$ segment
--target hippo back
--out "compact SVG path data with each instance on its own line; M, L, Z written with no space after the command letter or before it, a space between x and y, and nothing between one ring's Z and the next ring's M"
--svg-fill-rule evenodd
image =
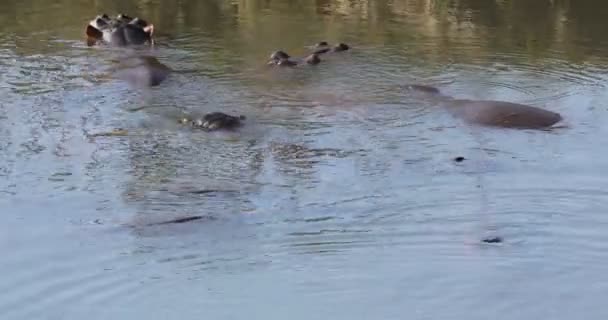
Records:
M449 108L450 112L468 122L490 126L514 128L527 129L537 129L546 128L551 126L562 120L561 114L531 106L503 101L481 100L453 100L449 102Z

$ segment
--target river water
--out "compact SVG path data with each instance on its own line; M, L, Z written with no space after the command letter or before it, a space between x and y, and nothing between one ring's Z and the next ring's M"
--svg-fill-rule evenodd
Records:
M545 319L607 318L608 275L604 265L608 260L607 172L608 100L606 1L452 0L335 1L331 0L148 1L3 0L0 6L0 319ZM86 22L100 12L134 14L154 22L157 42L153 55L175 71L160 87L136 88L112 76L113 50L87 47L82 36ZM495 129L465 125L425 98L399 89L404 83L428 83L457 98L502 100L536 105L563 114L563 127L549 131ZM327 57L317 67L276 70L263 67L269 53L280 48L299 56L308 46L323 40L350 44L353 50ZM207 133L182 127L176 121L181 112L199 113L214 111L246 115L246 125L234 133ZM195 215L203 218L180 224L158 224L163 221ZM88 136L120 128L128 131L127 136ZM502 244L482 243L486 237L502 237Z

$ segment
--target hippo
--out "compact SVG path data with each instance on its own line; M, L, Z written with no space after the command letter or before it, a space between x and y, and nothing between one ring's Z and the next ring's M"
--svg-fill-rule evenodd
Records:
M298 61L291 60L291 56L285 52L280 50L274 52L270 55L270 59L267 61L267 65L280 66L294 66L298 65Z
M230 130L233 130L241 126L242 126L242 121L246 119L246 117L242 115L236 116L229 115L221 112L212 112L205 115L201 118L192 119L185 117L179 120L179 123L190 126L194 128L201 129L205 131Z
M137 17L133 18L129 16L122 14L118 14L115 20L117 23L122 24L132 24L141 28L146 28L149 24L144 20Z
M416 85L407 85L406 89L422 92L436 98L445 105L449 112L467 122L485 126L520 129L543 129L551 127L562 120L562 116L558 113L532 106L504 101L456 99L442 94L439 89L431 86L414 84Z
M268 60L267 65L282 66L287 66L291 67L303 64L315 65L320 63L321 59L319 58L318 54L313 53L301 59L292 60L290 55L283 51L279 50L274 52L270 55L270 59Z
M130 56L132 57L123 58L120 63L119 69L116 73L117 78L124 80L136 87L151 87L160 85L172 72L171 68L165 65L152 56Z
M86 28L87 42L88 45L93 45L100 41L108 43L111 45L121 47L133 45L142 45L146 43L153 44L153 34L154 26L139 18L132 18L126 15L119 14L116 19L111 19L107 14L103 14L90 21Z
M449 111L455 115L464 119L469 122L483 125L508 128L531 129L541 129L550 127L562 120L562 116L558 113L527 105L502 101L484 100L457 100L450 101Z
M340 52L349 50L350 48L347 44L341 43L336 44L335 46L331 47L329 45L326 41L321 41L315 45L316 50L312 53L318 54L322 54L330 52Z

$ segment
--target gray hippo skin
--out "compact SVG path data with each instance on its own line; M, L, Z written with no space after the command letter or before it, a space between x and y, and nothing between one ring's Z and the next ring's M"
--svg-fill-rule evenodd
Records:
M326 41L321 41L315 45L316 50L312 53L319 54L321 54L333 52L340 52L349 50L350 48L347 44L341 43L336 44L335 46L331 47L329 45Z
M86 28L87 44L91 46L101 41L105 42L111 45L121 47L134 45L153 44L152 38L154 26L139 18L132 18L123 14L119 14L116 19L112 19L105 14L103 14L90 21Z
M154 56L134 56L122 60L119 69L116 73L117 77L136 87L150 87L159 85L169 76L172 71L169 67L161 63Z
M189 125L193 128L200 129L206 131L229 130L233 130L241 126L242 126L242 121L246 119L246 117L242 115L236 116L229 115L221 112L214 112L206 114L201 118L191 119L186 117L179 120L181 124Z
M291 67L297 66L303 64L314 65L319 64L321 61L317 53L313 53L301 59L292 60L290 55L289 55L283 51L279 50L274 52L270 55L270 59L268 60L267 65L286 67L284 66Z
M407 85L405 89L421 92L439 100L451 114L467 122L486 126L521 129L543 129L548 128L563 120L562 116L558 113L527 105L503 101L456 99L442 94L438 89L431 86L414 84L412 85Z
M541 129L550 127L562 120L561 114L531 106L515 103L501 101L485 100L453 100L449 105L448 110L453 114L464 119L465 121L482 125L508 128L527 129Z

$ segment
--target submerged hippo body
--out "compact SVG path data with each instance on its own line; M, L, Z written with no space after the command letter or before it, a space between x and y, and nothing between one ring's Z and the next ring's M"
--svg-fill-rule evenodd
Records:
M126 15L120 14L114 20L105 14L103 14L90 21L86 28L87 42L90 46L102 41L111 45L121 47L133 45L153 44L152 33L153 35L153 25L149 24L145 21L139 18L132 18Z
M425 85L414 84L406 86L407 89L425 93L439 99L449 112L455 116L462 119L467 122L487 126L521 129L542 129L551 127L562 120L562 116L558 113L532 106L510 102L489 100L479 100L457 99L441 94L440 90L434 87Z
M122 60L120 68L115 75L120 79L126 81L132 85L138 87L145 87L158 86L171 74L172 70L152 56L137 56L131 57Z
M196 119L182 118L179 122L182 124L190 125L191 127L204 130L205 131L230 130L233 130L243 125L241 121L246 119L246 117L242 115L236 116L229 115L221 112L214 112L206 114L201 118Z
M110 32L110 39L109 43L116 46L142 45L151 41L151 34L147 32L142 28L134 24L126 24L118 27L111 31Z

